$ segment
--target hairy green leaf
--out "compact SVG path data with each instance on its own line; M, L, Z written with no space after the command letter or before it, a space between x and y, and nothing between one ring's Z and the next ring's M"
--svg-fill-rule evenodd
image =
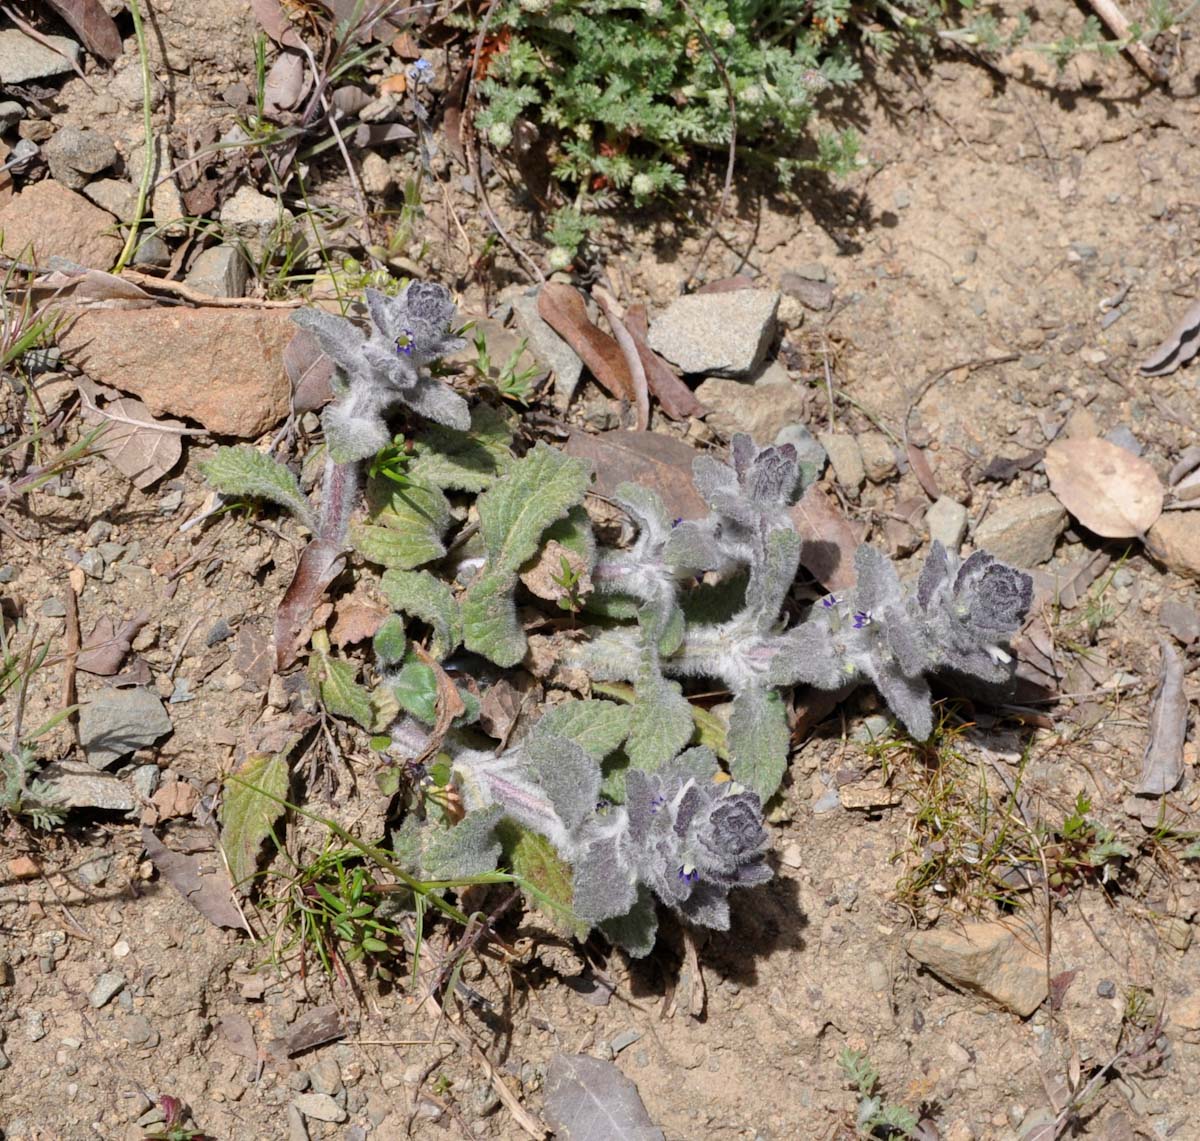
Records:
M733 779L758 793L764 805L779 787L786 769L790 738L784 702L776 690L749 689L735 696L730 717L728 736L730 771Z
M314 649L309 668L320 701L325 710L332 715L348 719L369 730L374 728L376 717L370 692L356 681L357 670L351 663L333 657L316 646L314 638Z
M316 524L312 509L296 478L288 468L270 456L246 444L232 447L221 447L211 459L200 463L201 472L212 486L225 495L268 500L288 510L308 529L315 532Z
M582 502L590 481L590 469L584 462L539 442L526 456L514 464L508 473L478 499L480 525L489 558L489 570L515 572L536 553L543 532L553 523L567 514L570 508Z
M399 671L389 675L390 688L401 708L426 725L436 724L438 691L436 676L432 668L410 653ZM464 712L454 719L454 725L465 725L471 723L478 716L479 704L476 696L460 686L457 691L465 706Z
M286 753L273 754L256 754L247 758L235 773L236 778L225 782L220 814L221 844L235 885L245 892L245 883L254 875L262 842L270 836L274 824L285 807L279 802L288 796L289 772Z
M664 679L654 670L647 667L640 670L635 689L635 698L631 713L630 731L625 747L633 767L652 772L674 757L690 740L695 728L690 705L684 697L678 683Z
M372 643L377 659L384 665L397 664L403 660L407 651L407 639L402 618L398 615L390 615L380 626L373 637Z
M452 653L462 641L462 619L459 606L450 587L426 571L409 572L391 569L382 575L381 585L391 605L397 610L423 621L432 628L433 636L430 652L433 657L440 660Z
M513 593L517 582L517 575L510 573L486 574L473 583L462 603L463 639L468 649L481 654L500 666L508 668L517 664L524 656L527 641L518 619Z
M535 731L538 735L563 737L575 742L597 761L601 760L620 746L629 732L631 717L631 708L600 700L567 701L548 710L537 724Z
M503 815L503 807L494 805L468 813L456 824L449 828L433 826L429 831L422 859L424 875L429 879L450 880L478 875L495 870L501 853L501 845L496 833L496 827Z
M572 869L558 854L549 840L508 820L503 820L498 826L505 862L516 876L528 883L556 906L549 910L544 909L543 901L527 892L523 893L529 906L541 912L553 929L565 935L586 938L589 926L574 918L572 907L574 890Z
M471 411L471 431L461 432L434 424L414 441L414 457L408 467L409 473L420 482L445 489L478 492L490 487L514 462L511 451L512 431L510 417L504 411L485 404L479 404Z
M439 489L414 482L399 487L384 478L369 482L367 494L369 514L367 523L352 524L350 532L352 544L366 559L390 568L408 570L442 557L445 553L443 538L451 522L450 505Z
M649 889L643 884L638 886L638 896L634 905L626 915L607 920L600 924L600 929L611 942L637 959L650 953L655 943L658 925L655 900Z

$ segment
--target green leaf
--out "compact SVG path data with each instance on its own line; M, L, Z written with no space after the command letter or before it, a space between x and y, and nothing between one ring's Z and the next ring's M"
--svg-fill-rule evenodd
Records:
M735 696L729 721L728 740L731 778L757 792L764 805L777 790L786 771L790 740L784 703L777 690L749 689Z
M485 490L513 464L511 449L512 430L509 416L502 410L480 403L471 413L472 426L469 432L462 432L436 425L423 432L414 442L414 458L409 462L408 473L420 482L440 488L476 492Z
M557 736L567 738L580 746L594 759L599 761L619 747L629 732L631 713L630 708L599 700L577 700L564 703L550 708L537 724L534 732L542 736Z
M564 935L585 938L590 927L574 917L572 908L573 896L573 875L571 867L559 855L549 840L508 820L503 820L498 827L505 861L515 875L528 883L556 906L547 911L538 897L528 892L523 893L529 906L540 911L554 929Z
M385 479L369 481L367 495L369 513L367 522L352 524L350 530L351 540L356 550L365 558L386 567L407 570L442 557L446 553L442 540L451 522L450 505L440 490L413 481L401 487Z
M589 570L595 565L596 545L590 519L582 505L571 508L565 517L553 524L543 533L541 547L555 540L562 546L582 559Z
M433 657L440 660L452 653L463 640L463 621L459 606L449 586L428 572L389 570L382 575L381 584L389 603L397 610L423 621L431 627L434 637L429 651Z
M538 442L530 453L513 465L509 472L478 500L480 527L489 560L484 573L470 586L462 608L465 645L503 667L511 667L522 659L527 644L517 616L514 597L518 569L536 554L543 532L583 499L590 479L588 465Z
M310 673L322 705L330 715L350 719L368 731L375 727L376 715L370 692L356 681L357 669L351 663L335 658L321 650L314 638L314 652L311 659Z
M523 658L527 645L527 640L519 622L513 595L518 577L512 573L484 574L472 585L463 601L462 612L464 642L468 649L483 655L498 665L507 668L514 666Z
M292 472L272 457L246 444L232 447L221 447L211 459L200 463L200 470L209 483L223 494L238 497L248 497L267 500L285 508L310 530L316 532L315 519L309 502Z
M720 717L703 707L694 705L692 712L697 731L697 739L700 745L707 746L721 759L727 761L729 757L726 726Z
M361 942L361 946L365 951L373 953L386 953L389 949L388 944L370 936L364 936Z
M384 665L393 665L402 661L407 651L407 641L403 619L398 615L390 615L381 625L373 637L372 644L377 658Z
M254 875L262 842L271 835L274 824L285 807L280 802L288 794L289 772L286 753L251 755L233 774L236 779L226 779L220 812L221 842L235 886L240 887Z
M402 708L425 724L432 725L436 720L437 681L433 669L410 654L397 674L392 677L392 688Z
M695 727L690 704L686 700L678 683L664 679L651 665L639 671L632 711L629 736L625 748L633 767L646 771L653 771L671 759L691 740Z
M634 958L644 957L650 953L655 943L658 924L654 897L646 885L639 885L637 901L626 915L607 920L600 924L600 929L611 942L625 950Z
M505 812L501 806L493 805L466 814L459 822L451 827L431 826L426 833L427 838L422 859L422 868L425 878L435 880L453 880L470 877L495 870L501 854L501 844L496 834L496 827Z
M508 474L480 497L478 503L481 530L487 550L491 570L515 572L536 553L543 531L583 500L590 482L590 466L539 441L531 452L513 465Z

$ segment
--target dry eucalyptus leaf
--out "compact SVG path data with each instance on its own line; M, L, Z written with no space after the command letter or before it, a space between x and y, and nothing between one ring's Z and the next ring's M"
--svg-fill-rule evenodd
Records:
M1150 725L1150 734L1144 758L1141 776L1135 791L1138 796L1161 797L1174 789L1183 775L1183 751L1188 721L1188 703L1183 687L1185 662L1166 640L1160 639L1162 660L1159 686L1153 704Z
M569 455L592 461L596 476L594 491L611 498L620 483L633 482L654 491L660 496L669 515L686 519L702 519L708 514L708 507L695 488L691 476L693 461L699 453L683 441L664 435L616 430L595 435L572 431L564 450Z
M189 432L179 420L155 419L143 402L133 397L121 396L101 404L100 399L107 391L80 376L77 381L83 402L85 418L90 424L104 424L104 430L96 445L98 451L137 487L144 490L168 473L182 456L182 435Z
M861 538L820 484L814 483L790 510L793 522L802 540L801 563L828 591L849 589L856 581L854 557Z
M634 1083L612 1063L585 1055L555 1054L548 1067L545 1098L545 1117L562 1141L663 1141L664 1133L651 1121Z
M1095 534L1110 538L1140 537L1155 523L1162 511L1164 489L1153 467L1145 460L1106 440L1092 438L1059 440L1047 448L1044 462L1052 491L1071 515Z
M1200 349L1200 300L1196 300L1187 310L1168 336L1139 367L1143 374L1149 376L1169 375L1191 360Z
M125 657L129 651L132 640L151 617L150 610L143 610L117 629L111 619L102 616L86 639L76 658L76 665L79 670L98 676L111 676L117 674Z
M148 856L159 872L182 897L214 925L232 928L245 928L245 922L234 900L229 874L210 834L198 828L184 830L185 842L190 841L191 850L184 852L168 848L148 826L141 829L142 842ZM192 846L202 840L202 846Z
M636 396L626 359L617 341L594 325L588 316L584 300L576 289L564 283L551 282L541 288L538 297L538 313L571 347L585 363L597 380L611 396L634 403Z
M121 56L123 48L120 31L113 19L98 0L48 0L49 5L54 9L79 37L90 52L111 64Z
M284 51L276 58L265 79L263 93L266 113L272 115L295 108L305 96L311 84L304 58L299 52Z

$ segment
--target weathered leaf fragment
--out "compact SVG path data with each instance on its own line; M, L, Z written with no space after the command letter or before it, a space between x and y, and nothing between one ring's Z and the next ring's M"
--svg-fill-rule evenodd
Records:
M665 1141L665 1133L653 1124L633 1082L612 1063L586 1055L567 1055L559 1053L552 1058L547 1074L545 1108L545 1117L563 1141Z
M1152 707L1149 738L1144 756L1141 776L1134 793L1141 796L1156 797L1165 795L1174 789L1183 775L1183 752L1188 723L1188 702L1184 690L1185 662L1166 639L1160 639L1162 660L1159 684Z

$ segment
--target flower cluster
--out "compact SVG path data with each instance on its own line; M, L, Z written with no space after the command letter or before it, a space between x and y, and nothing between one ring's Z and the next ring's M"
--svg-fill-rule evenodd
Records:
M466 342L451 330L457 311L448 290L436 283L413 281L395 298L368 288L366 302L371 324L366 335L351 321L317 309L298 310L292 320L313 333L336 367L335 384L337 399L325 410L323 422L330 453L337 463L350 463L369 457L388 445L392 437L384 417L398 403L426 418L463 431L471 426L467 402L427 372L428 364L463 347Z

